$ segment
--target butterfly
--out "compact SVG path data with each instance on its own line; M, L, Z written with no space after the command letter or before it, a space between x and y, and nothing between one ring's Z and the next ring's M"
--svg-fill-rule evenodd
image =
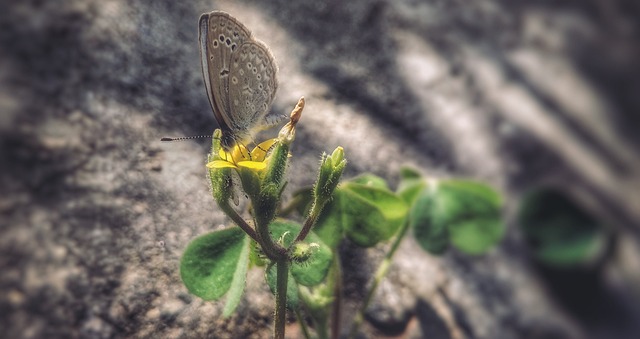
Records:
M278 84L277 77L277 67L274 57L267 46L253 37L251 31L231 15L221 11L215 11L201 15L199 21L199 38L203 76L207 95L216 120L222 131L221 145L227 151L236 144L251 141L257 132L274 124L267 119L267 114L275 96Z

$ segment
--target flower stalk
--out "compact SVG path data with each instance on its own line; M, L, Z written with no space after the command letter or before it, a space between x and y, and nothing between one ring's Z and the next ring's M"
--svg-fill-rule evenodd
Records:
M347 162L344 156L344 151L342 147L337 147L329 157L324 153L321 162L319 174L313 191L314 199L310 212L299 235L297 236L296 241L300 241L304 240L315 224L322 210L331 197L338 184Z

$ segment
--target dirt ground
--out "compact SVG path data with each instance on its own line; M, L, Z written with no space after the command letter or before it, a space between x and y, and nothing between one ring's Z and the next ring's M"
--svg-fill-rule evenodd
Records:
M232 13L272 49L279 66L279 88L272 111L287 114L301 95L307 102L292 152L287 194L313 182L320 155L342 145L349 162L345 178L369 171L397 184L400 166L410 165L433 177L469 177L492 184L505 195L508 235L494 251L476 258L452 251L441 257L426 255L410 237L403 242L389 275L376 295L362 337L427 338L637 338L640 334L640 133L640 4L632 0L544 1L451 0L257 1L13 1L0 0L0 295L0 338L259 338L271 336L273 299L259 272L250 271L246 294L235 316L221 318L222 303L204 302L189 294L179 279L179 255L193 237L230 224L211 199L204 166L210 140L160 143L162 136L210 135L216 126L204 89L199 61L197 20L200 14L218 9ZM618 240L613 258L596 278L549 273L532 262L514 219L520 197L532 187L557 186L610 226ZM380 257L380 251L343 246L348 258L344 325L348 324ZM287 329L290 338L301 336L294 324ZM595 287L582 289L595 279Z

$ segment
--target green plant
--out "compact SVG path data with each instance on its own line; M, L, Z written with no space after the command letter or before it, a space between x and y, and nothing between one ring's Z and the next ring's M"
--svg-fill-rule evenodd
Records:
M545 264L553 267L566 268L592 265L602 259L612 235L605 223L599 220L577 204L566 194L556 188L540 188L529 191L524 197L518 216L520 228L536 259Z
M500 217L501 197L490 187L473 181L449 179L445 180L425 179L416 171L405 169L401 172L401 181L397 191L392 191L384 179L370 174L364 174L338 184L346 164L343 148L339 147L330 155L322 155L318 176L314 186L297 191L287 206L281 205L290 145L294 140L296 124L300 117L302 106L297 106L290 121L280 132L278 138L265 141L250 151L241 144L226 152L220 145L221 132L216 129L208 165L213 197L221 209L238 226L208 233L193 240L183 254L180 268L182 280L190 292L206 300L217 300L226 295L225 316L232 314L241 299L247 270L251 266L264 267L266 280L276 298L274 337L283 339L286 307L295 311L306 336L310 337L309 330L301 315L302 310L313 320L313 326L319 338L338 337L339 331L341 271L338 247L345 238L362 247L370 247L392 240L391 247L376 273L360 311L355 317L351 333L356 334L364 313L378 284L385 275L402 238L412 229L419 244L431 254L443 254L450 245L468 254L480 254L492 247L503 235L504 227ZM231 205L232 201L237 203L238 186L251 202L251 223L246 221ZM297 213L304 217L302 224L282 217L292 217Z

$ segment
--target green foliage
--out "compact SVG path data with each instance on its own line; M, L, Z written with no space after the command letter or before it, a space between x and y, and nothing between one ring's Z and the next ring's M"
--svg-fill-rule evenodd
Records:
M450 244L466 254L480 254L486 252L502 238L505 228L501 220L501 196L487 185L467 180L443 180L426 186L416 197L410 213L409 221L418 242L424 249L434 254L442 254ZM415 191L418 184L413 182L405 192ZM405 195L409 198L417 194L412 193Z
M563 193L553 189L540 189L531 192L525 196L518 217L520 226L528 243L532 246L535 256L544 263L556 266L571 266L591 263L597 260L603 254L607 238L607 229L603 224L579 206Z
M188 290L193 294L205 300L216 300L222 297L231 288L232 282L244 286L244 278L238 277L246 271L248 263L247 257L248 249L248 244L245 233L238 227L209 233L194 239L188 246L181 259L180 268L181 277Z
M397 231L404 221L408 208L407 204L398 196L386 188L383 179L369 175L365 177L360 177L341 185L335 190L332 201L326 206L322 217L319 221L315 231L325 243L334 249L344 235L357 244L364 247L374 246L381 241L390 239Z
M371 186L353 183L347 183L341 190L344 209L345 217L350 218L344 226L345 234L355 243L361 246L373 246L381 241L390 239L397 231L404 221L408 208L405 202L394 193L385 189L381 189Z
M250 250L248 237L244 237L241 253L238 259L235 271L234 271L230 289L227 291L226 303L223 310L223 317L229 317L234 312L241 300L244 290L246 280L246 276L249 265L249 254Z
M412 178L403 178L399 185L397 190L397 194L409 205L413 205L415 201L421 193L427 186L427 182L421 178Z
M403 166L400 170L400 176L403 181L405 180L412 179L422 179L422 174L414 168Z
M276 332L283 338L285 305L291 309L297 309L301 301L316 324L322 326L339 320L329 318L334 312L331 303L339 298L341 273L338 246L345 238L360 246L371 247L394 238L394 242L375 277L367 302L388 268L391 258L409 228L413 229L416 239L423 249L435 254L443 254L451 245L464 253L473 254L484 253L501 239L505 230L500 218L502 201L500 195L487 185L467 180L425 180L418 171L406 168L401 169L401 181L396 192L391 191L385 180L372 174L364 174L339 184L347 162L340 146L330 155L323 154L316 182L312 188L303 189L294 194L291 205L283 208L279 206L285 182L289 145L293 139L295 123L293 119L283 130L287 137L264 142L274 147L253 148L254 157L244 156L248 149L240 147L233 156L221 155L219 140L214 140L208 164L213 196L221 208L239 227L210 233L197 238L190 243L181 259L181 276L190 292L206 300L217 300L227 293L227 302L223 311L224 316L231 315L241 299L249 264L265 268L265 280L276 296ZM228 203L234 196L232 181L240 181L244 193L251 202L253 222L247 222ZM554 258L587 251L575 243L570 250L552 246L543 248L539 255ZM278 213L286 214L297 210L305 219L303 224L275 218ZM540 235L535 226L532 235L547 239L544 231ZM317 335L327 337L326 329L317 329ZM280 274L279 289L284 293L276 294ZM355 322L364 317L360 313ZM235 162L236 157L244 160ZM592 244L586 241L584 247Z
M433 254L441 254L445 252L449 245L449 236L446 223L440 222L434 222L433 213L437 207L432 193L428 189L424 189L418 195L411 209L409 217L410 226L414 231L414 236L423 249Z
M378 176L369 173L365 173L349 180L349 182L353 183L381 189L385 190L389 190L387 182L382 178Z
M504 235L505 228L501 218L502 201L500 195L490 187L484 184L467 180L425 181L415 170L403 169L403 176L396 194L390 191L385 180L371 174L361 175L339 186L334 193L332 201L327 206L314 231L331 247L335 248L343 237L347 237L355 243L361 246L369 247L391 238L407 218L418 242L423 248L433 254L443 254L451 244L464 253L476 255L484 253L497 243Z

